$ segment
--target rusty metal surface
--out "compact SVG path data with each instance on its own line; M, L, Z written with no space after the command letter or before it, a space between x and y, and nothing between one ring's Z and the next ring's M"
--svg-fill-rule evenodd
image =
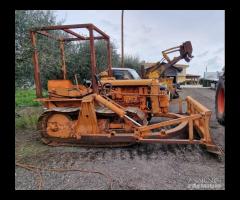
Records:
M71 34L71 35L75 36L80 39L82 40L86 40L86 38L82 36L77 33L75 33L75 32L68 29L63 29L63 31L64 31Z
M98 93L98 85L96 81L95 74L96 76L96 57L95 52L94 41L93 37L94 37L93 33L93 29L91 28L89 28L90 42L90 49L91 65L91 75L92 85L93 91L94 93Z
M122 117L126 114L125 110L124 110L120 107L116 105L104 98L100 95L95 95L95 100L104 106L111 110L115 113L119 115L121 117Z
M65 61L64 46L64 42L62 41L60 41L60 45L61 59L62 65L63 79L66 80L66 66Z
M111 56L112 58L111 51L110 41L108 38L107 43L107 58L108 72L108 76L110 76L111 78L112 74L112 61Z
M126 107L126 111L132 113L134 113L138 115L140 119L144 120L146 117L145 113L139 108L137 107Z
M96 31L100 34L106 39L107 39L111 38L104 32L97 27L95 25L91 24L91 28Z
M46 31L38 31L36 32L42 35L46 36L55 40L58 40L59 41L63 39L64 38L57 37L50 34Z
M65 107L54 107L56 108L52 108L45 111L46 112L56 111L57 112L67 112L65 113L75 112L80 110L80 106L79 108Z
M35 32L46 36L57 40L70 41L76 40L74 41L81 40L90 40L90 37L86 37L79 34L69 29L87 28L86 29L90 28L98 32L101 36L98 36L93 39L109 39L109 36L94 25L92 24L75 24L73 25L61 25L53 26L39 27L33 28L29 31L34 32ZM55 36L48 33L49 30L61 30L70 34L71 35L76 36L76 38L67 38L69 37L63 38L59 38Z
M69 29L83 28L87 28L93 24L73 24L71 25L59 25L51 26L39 27L30 29L33 31L44 30L54 30Z
M34 71L34 77L36 88L36 96L39 98L43 97L42 96L42 90L40 76L40 72L38 58L38 54L36 44L36 33L32 32L30 32L31 40L34 50L33 55Z
M99 106L94 109L96 109L96 113L103 114L115 114L112 110L106 107L102 106Z

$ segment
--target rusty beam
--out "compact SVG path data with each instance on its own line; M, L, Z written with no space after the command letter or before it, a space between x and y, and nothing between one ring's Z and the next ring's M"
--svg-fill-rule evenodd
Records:
M105 37L101 36L97 36L93 38L96 40L107 39ZM86 40L89 40L90 38L91 37L86 37Z
M211 114L211 111L197 101L191 97L189 95L188 97L187 95L186 100L189 105L189 106L193 106L198 112L202 113Z
M76 38L63 38L63 40L61 41L67 42L76 41L80 41L82 39Z
M195 114L188 116L175 119L167 121L165 121L154 124L146 126L139 127L138 130L141 132L146 131L150 131L148 130L159 128L164 126L168 126L180 123L184 121L191 120L189 119L194 120L199 118L202 116L199 114Z
M35 28L34 28L30 31L34 31L49 30L61 30L68 29L85 28L90 28L96 31L100 34L106 39L110 38L109 37L108 35L92 24L74 24L72 25L64 25L50 26Z
M188 126L189 130L189 139L192 143L194 137L193 130L193 120L191 119L189 119L189 125L188 123L189 128Z
M57 37L55 36L50 34L46 31L37 31L36 33L43 35L56 40L60 40L63 38Z
M63 79L66 80L66 67L65 60L64 45L64 41L60 41L60 47L61 57L62 69L63 75Z
M108 71L108 75L111 76L112 76L112 65L111 54L111 50L110 41L108 38L107 43L107 59Z
M76 38L63 38L63 41L68 41L66 42L75 41L79 41L84 39ZM94 40L98 40L105 39L105 37L99 36L95 37L94 36ZM84 41L85 40L90 40L90 37L85 37Z
M38 58L38 54L36 46L36 32L30 31L30 35L33 48L34 49L33 54L34 71L34 79L36 87L36 96L39 98L43 97L42 96L42 90L40 76L40 72Z
M75 24L71 25L65 25L49 26L43 27L33 28L32 31L47 30L57 30L68 29L83 28L90 28L88 27L92 26L92 24Z
M92 26L95 31L96 31L104 37L106 38L104 39L109 39L110 37L105 33L98 28L92 24L91 26Z
M76 37L80 38L84 40L90 40L90 37L85 37L78 34L73 31L69 30L70 29L83 28L87 28L87 29L91 28L97 32L102 36L95 37L94 39L107 39L111 38L109 36L94 25L92 24L74 24L72 25L65 25L49 26L43 27L33 28L29 31L34 31L34 32L38 31L40 34L40 31L55 30L62 30L76 36ZM63 38L65 42L70 40L74 41L76 39L74 38ZM48 35L43 32L42 33L47 36Z
M96 57L95 53L94 40L93 30L92 26L90 27L89 28L90 43L91 65L91 74L93 91L94 93L98 93L98 83L97 83L95 75L96 75Z
M85 40L86 38L85 37L80 35L81 34L75 33L75 32L68 29L61 29L64 31L70 34L75 36L80 39Z

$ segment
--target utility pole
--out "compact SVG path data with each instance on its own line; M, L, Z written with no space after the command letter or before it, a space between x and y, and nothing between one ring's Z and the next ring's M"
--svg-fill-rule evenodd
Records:
M206 70L204 74L204 78L206 78L207 68L207 64L206 66Z
M123 24L124 10L122 10L121 23L121 67L124 68L124 47L123 44L124 46L123 35Z

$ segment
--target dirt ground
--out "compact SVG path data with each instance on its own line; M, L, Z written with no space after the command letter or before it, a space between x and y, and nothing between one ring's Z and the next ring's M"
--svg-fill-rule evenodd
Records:
M39 134L34 130L16 130L15 139L15 157L17 162L38 166L44 168L49 168L80 169L85 171L78 171L58 172L41 170L42 190L100 190L104 189L121 190L165 190L169 189L176 190L201 189L225 189L225 160L224 156L219 157L206 152L199 145L175 145L153 144L138 144L130 147L120 148L94 148L72 147L50 147L41 143ZM187 95L191 96L213 111L210 123L211 132L215 143L225 149L225 128L217 123L215 116L214 105L215 91L210 89L188 89L181 90L180 94L183 98ZM15 190L33 190L38 189L40 177L38 173L16 166L15 171ZM96 171L101 173L92 173L92 171Z

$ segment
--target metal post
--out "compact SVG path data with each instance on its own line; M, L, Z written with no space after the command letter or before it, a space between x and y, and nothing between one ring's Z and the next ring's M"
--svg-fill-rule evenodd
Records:
M65 60L64 45L64 41L61 40L60 42L60 46L61 58L62 67L63 77L64 81L66 78L66 67Z
M107 39L107 59L108 71L108 75L111 76L112 76L112 67L111 52L110 39Z
M124 46L123 35L123 24L124 10L122 10L121 25L121 44L122 42L121 47L122 48L121 51L122 49L121 54L122 52L121 61L121 66L123 69L124 65L124 49L123 44Z
M193 120L191 119L188 120L189 124L188 122L189 130L189 136L190 144L193 140Z
M91 73L92 81L93 91L94 93L98 93L98 85L96 81L95 74L96 76L96 61L95 52L94 41L93 30L93 26L89 26L88 30L89 28L90 43L91 65Z
M36 46L36 35L35 35L36 33L32 31L30 31L31 40L34 51L33 50L33 55L34 71L34 79L36 87L36 94L37 98L41 98L42 96L42 91L40 77L40 73L38 59L38 54Z

